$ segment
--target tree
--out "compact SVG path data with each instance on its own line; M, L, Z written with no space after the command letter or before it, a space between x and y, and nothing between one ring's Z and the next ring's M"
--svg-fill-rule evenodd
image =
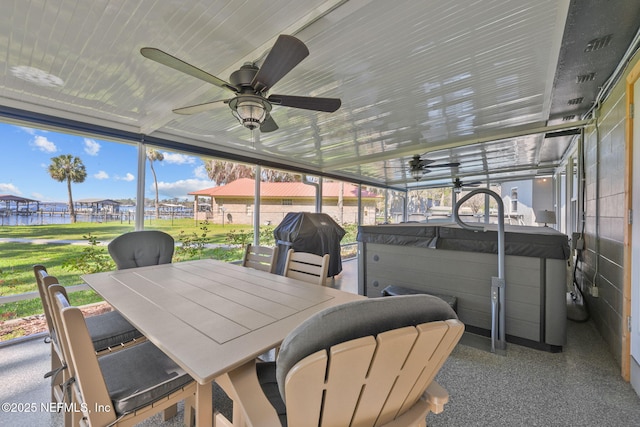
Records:
M51 159L52 163L48 166L48 172L52 178L60 182L67 181L68 197L68 201L71 220L74 224L76 221L76 215L72 195L71 183L83 183L87 175L86 169L80 158L68 154L58 156Z
M466 201L466 203L471 209L474 215L484 211L485 199L485 195L483 194L477 194L472 197Z
M255 179L255 172L254 168L246 165L220 160L213 159L205 161L205 168L210 179L216 182L217 186L225 185L235 180L242 178L246 178Z
M154 149L147 149L146 155L149 161L154 180L155 192L155 216L157 220L159 217L159 198L157 178L153 163L156 161L164 161L164 155L160 152Z
M214 159L204 160L206 172L208 176L211 180L215 181L217 186L225 185L235 180L243 178L255 179L255 171L254 167L242 164L226 161ZM268 182L293 182L300 181L300 176L296 174L268 168L261 171L261 180Z

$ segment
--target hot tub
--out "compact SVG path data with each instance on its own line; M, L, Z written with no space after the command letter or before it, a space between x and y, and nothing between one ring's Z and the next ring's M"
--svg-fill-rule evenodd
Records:
M413 223L396 225L360 226L358 231L359 253L359 293L371 297L379 297L387 285L401 286L430 293L455 296L458 302L457 310L460 320L464 322L468 331L488 335L491 328L491 309L490 298L491 278L497 275L497 226L487 225L488 231L470 231L453 224L434 224ZM570 272L568 266L570 251L567 236L549 227L505 226L505 319L507 341L549 351L561 351L566 342L566 302L567 282Z

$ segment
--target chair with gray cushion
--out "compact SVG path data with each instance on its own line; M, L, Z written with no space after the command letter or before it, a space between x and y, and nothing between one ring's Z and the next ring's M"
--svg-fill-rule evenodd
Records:
M108 244L108 250L119 270L138 267L171 263L175 247L175 243L173 237L168 234L161 231L153 230L143 230L141 231L135 231L123 234L117 237Z
M298 426L302 425L325 426L424 426L428 412L440 413L448 401L448 393L433 380L462 335L464 327L448 304L436 297L428 295L412 295L360 300L327 309L311 317L290 333L283 342L276 363L249 363L229 373L226 386L239 403L247 426Z
M51 389L51 402L58 403L65 403L65 395L62 386L69 378L68 369L65 369L65 359L56 324L55 317L48 288L53 285L60 286L57 278L49 275L46 268L42 265L35 265L33 267L49 333L49 340L51 348L51 367L45 378L50 377ZM95 353L99 356L137 344L147 340L143 335L116 311L104 313L86 318L86 323ZM65 425L70 424L70 414L67 410L65 414Z
M149 341L98 358L94 352L86 322L80 310L69 305L64 288L58 285L53 285L48 289L58 321L59 334L68 371L68 377L74 380L67 382L74 406L79 409L72 413L71 425L114 426L131 426L161 411L168 411L171 415L175 414L175 406L178 402L187 399L192 402L196 389L196 384L188 374L153 344ZM189 422L190 411L185 411L185 425Z
M105 352L110 352L136 343L146 338L117 311L111 311L105 313L88 317L86 321L95 351L99 355ZM57 277L49 275L45 266L36 264L33 268L51 340L54 347L57 342L57 338L51 310L51 303L47 289L50 285L59 284Z

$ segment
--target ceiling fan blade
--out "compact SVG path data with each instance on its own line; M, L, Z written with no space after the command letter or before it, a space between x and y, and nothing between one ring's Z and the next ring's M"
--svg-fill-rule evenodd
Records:
M147 58L176 70L187 74L219 87L228 89L237 92L237 89L227 82L173 56L159 49L148 47L142 47L140 53Z
M279 95L274 95L268 96L268 101L275 105L311 110L327 112L334 112L341 107L341 100L337 98L330 98L308 97L301 96Z
M278 126L272 117L271 115L268 115L262 124L261 123L260 130L262 132L271 132L276 130L280 128Z
M437 165L431 164L424 166L424 167L428 169L433 168L442 167L446 168L447 167L457 167L461 164L458 162L451 162L453 163L435 164Z
M253 80L251 85L256 92L263 92L269 89L305 58L309 55L309 50L303 42L293 36L287 35L280 35L271 49Z
M456 178L452 183L454 187L455 188L459 189L473 187L477 187L481 185L483 183L480 181L468 182L464 182L458 178Z
M223 100L218 100L210 102L179 108L172 110L174 113L184 115L190 115L199 113L207 111L218 108L219 106L224 105L221 103L226 103L230 100L227 99Z

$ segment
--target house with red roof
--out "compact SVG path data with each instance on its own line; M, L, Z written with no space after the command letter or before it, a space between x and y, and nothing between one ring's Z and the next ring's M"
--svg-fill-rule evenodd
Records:
M252 224L255 210L254 202L255 184L254 179L242 178L233 181L226 185L209 188L188 193L195 197L194 214L196 220L208 220L214 223ZM260 186L260 223L278 225L288 212L315 212L316 187L302 182L262 182ZM358 185L344 182L324 182L322 186L322 212L332 216L339 224L358 223ZM362 188L361 203L363 213L362 224L375 224L376 209L383 200L383 196Z

